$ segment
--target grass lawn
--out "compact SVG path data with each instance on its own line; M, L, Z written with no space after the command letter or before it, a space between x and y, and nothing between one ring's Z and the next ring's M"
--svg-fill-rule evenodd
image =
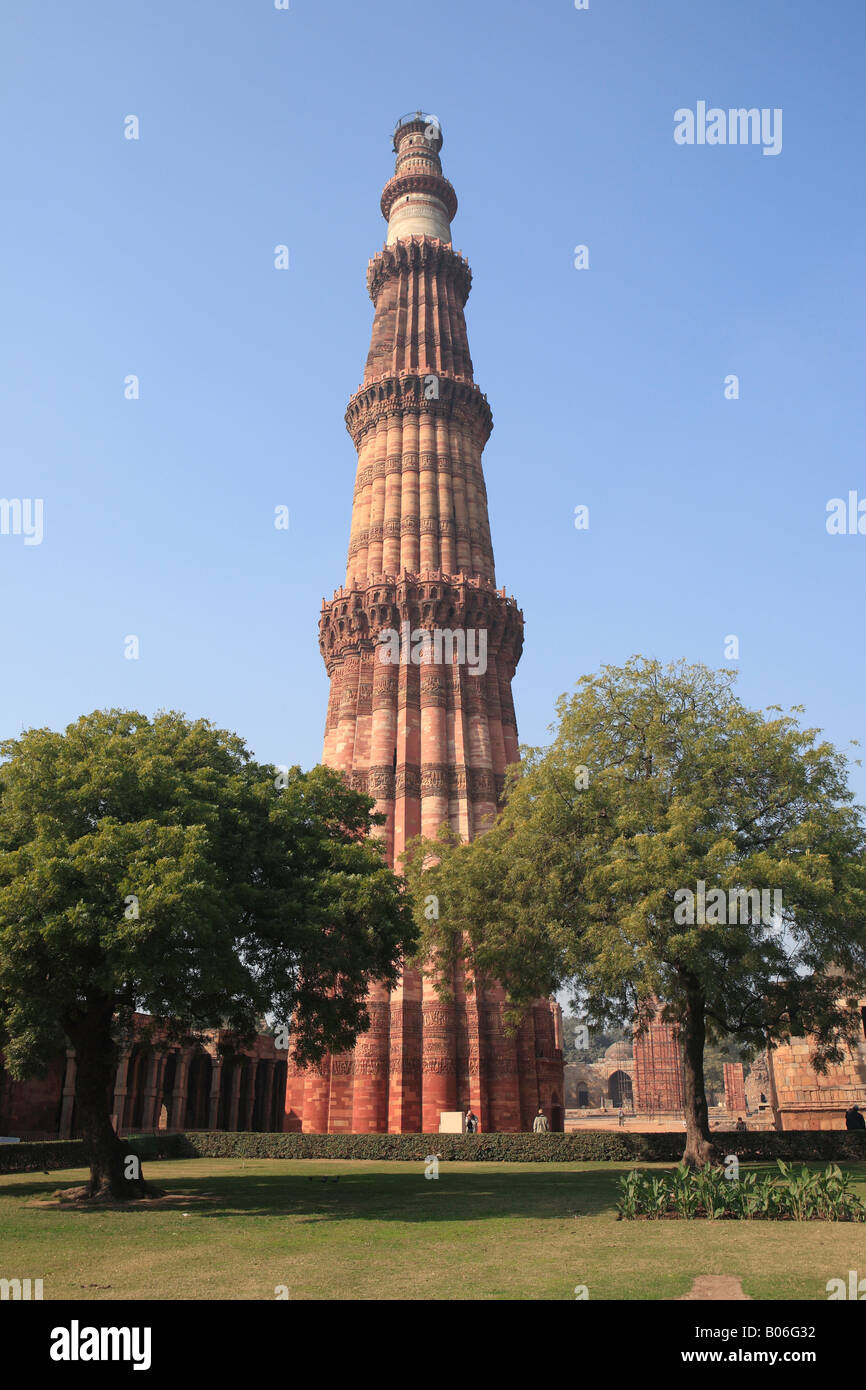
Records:
M573 1299L575 1285L587 1285L590 1299L673 1300L688 1291L697 1275L733 1275L752 1299L826 1299L826 1281L866 1267L866 1226L846 1223L690 1222L617 1222L614 1208L618 1178L632 1164L601 1164L442 1163L438 1180L425 1180L423 1164L394 1162L200 1159L147 1164L146 1176L169 1192L214 1194L216 1201L183 1209L47 1210L26 1203L84 1179L84 1170L0 1176L0 1277L42 1278L47 1299L273 1299L276 1285L287 1285L290 1299ZM866 1165L851 1165L859 1196L866 1198Z

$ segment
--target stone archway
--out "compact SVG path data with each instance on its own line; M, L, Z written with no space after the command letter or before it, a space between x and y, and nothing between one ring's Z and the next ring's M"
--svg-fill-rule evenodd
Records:
M631 1107L633 1103L632 1081L627 1072L618 1069L612 1072L608 1080L608 1096L615 1107Z

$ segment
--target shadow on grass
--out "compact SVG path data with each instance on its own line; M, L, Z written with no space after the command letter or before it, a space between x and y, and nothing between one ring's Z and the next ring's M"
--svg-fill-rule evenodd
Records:
M614 1210L620 1172L458 1172L441 1163L438 1179L425 1179L423 1163L415 1173L361 1172L357 1168L340 1172L213 1175L161 1174L155 1183L168 1195L187 1193L194 1198L209 1195L217 1200L213 1205L193 1201L189 1210L200 1220L286 1217L308 1221L338 1221L461 1222L508 1218L537 1219L570 1219ZM180 1207L165 1208L144 1203L128 1207L80 1206L37 1208L54 1216L128 1215L176 1215ZM63 1190L63 1182L42 1179L22 1184L5 1193L28 1202Z
M330 1163L324 1174L317 1166L313 1172L246 1172L197 1174L186 1172L180 1159L169 1174L161 1173L156 1183L168 1196L191 1195L190 1214L204 1221L284 1217L302 1222L358 1221L416 1223L479 1222L504 1219L569 1220L609 1213L614 1220L620 1180L627 1165L603 1169L546 1170L535 1167L522 1171L473 1171L440 1163L438 1179L426 1179L422 1162L414 1172L365 1171L358 1165L341 1170L338 1160ZM176 1216L183 1208L182 1203L168 1207L144 1204L127 1207L76 1206L42 1209L56 1216L129 1215ZM56 1179L42 1178L7 1189L6 1193L29 1201L63 1189ZM856 1183L866 1182L866 1164L844 1164ZM775 1170L775 1164L742 1165L741 1172ZM214 1203L198 1203L195 1197L213 1197ZM660 1171L674 1165L652 1165Z

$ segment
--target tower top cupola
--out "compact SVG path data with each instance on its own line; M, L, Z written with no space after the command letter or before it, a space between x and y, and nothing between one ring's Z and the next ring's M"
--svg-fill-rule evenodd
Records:
M414 236L435 237L447 244L451 243L451 222L457 211L457 197L451 184L443 175L439 155L443 142L442 129L437 117L419 110L403 116L396 125L393 137L393 148L397 156L394 176L384 187L381 202L381 210L388 224L386 245Z

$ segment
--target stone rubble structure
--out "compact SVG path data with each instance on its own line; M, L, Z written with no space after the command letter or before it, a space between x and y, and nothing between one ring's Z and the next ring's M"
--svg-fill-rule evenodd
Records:
M745 1118L747 1112L745 1090L744 1064L724 1062L723 1067L724 1090L725 1096L725 1107L730 1115Z
M648 1114L669 1113L681 1114L684 1106L684 1088L682 1058L675 1026L653 1017L642 1033L634 1038L634 1078L635 1110Z
M846 1049L843 1063L829 1067L825 1074L817 1075L809 1061L809 1038L795 1038L771 1052L769 1072L770 1090L768 1098L773 1109L777 1128L785 1130L812 1130L837 1129L844 1124L844 1113L855 1104L866 1112L866 998L859 1001L861 1022L859 1038L853 1049Z

